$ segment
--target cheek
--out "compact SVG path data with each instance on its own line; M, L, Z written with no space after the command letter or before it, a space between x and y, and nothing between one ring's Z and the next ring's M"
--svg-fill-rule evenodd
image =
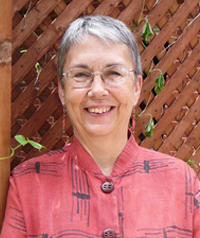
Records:
M81 90L74 89L68 88L66 90L65 99L66 105L68 110L76 111L79 107L80 108L84 100L84 92Z
M122 104L126 105L127 106L131 106L131 108L134 104L135 100L135 89L132 83L130 81L127 85L123 85L125 86L124 90L120 90L119 94L118 94L121 99Z

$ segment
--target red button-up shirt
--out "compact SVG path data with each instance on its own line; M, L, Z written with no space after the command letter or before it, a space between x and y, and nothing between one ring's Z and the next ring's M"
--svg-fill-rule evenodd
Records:
M67 237L94 238L103 237L138 238L200 238L200 191L199 182L196 175L190 167L182 161L173 157L150 150L139 147L131 135L126 146L117 160L111 176L103 175L91 156L85 151L76 138L62 149L54 151L40 157L31 159L23 163L14 169L11 177L5 218L1 238L52 238Z

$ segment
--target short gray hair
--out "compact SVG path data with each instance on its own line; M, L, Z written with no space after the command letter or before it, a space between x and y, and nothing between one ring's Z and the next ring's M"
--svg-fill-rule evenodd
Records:
M123 43L127 45L130 50L132 58L133 63L134 71L136 75L142 75L141 59L139 53L138 46L134 38L133 34L123 22L119 20L112 18L108 16L100 15L93 15L89 16L84 16L77 19L73 22L71 24L63 36L59 51L58 60L58 76L61 80L63 72L63 68L66 60L67 54L71 46L76 43L80 41L87 34L95 36L105 43L109 41L117 43Z

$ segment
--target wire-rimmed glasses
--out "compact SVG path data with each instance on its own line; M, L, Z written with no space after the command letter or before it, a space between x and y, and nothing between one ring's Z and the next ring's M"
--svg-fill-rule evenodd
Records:
M66 73L62 73L68 83L73 87L78 88L82 88L87 87L91 85L94 79L95 75L99 74L100 75L102 80L107 84L113 86L118 86L122 84L126 81L130 74L130 72L131 72L135 71L132 69L128 69L126 66L122 65L114 65L106 67L105 67L102 72L94 72L89 69L90 68L80 67L76 67L69 69Z

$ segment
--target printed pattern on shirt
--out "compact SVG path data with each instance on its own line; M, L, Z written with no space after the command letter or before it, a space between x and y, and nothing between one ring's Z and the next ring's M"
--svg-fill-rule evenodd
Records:
M185 219L189 218L188 217L188 214L192 214L194 209L195 205L197 205L197 202L193 192L193 188L192 179L191 171L188 166L185 166Z
M10 226L14 228L23 232L26 232L26 228L24 219L22 211L19 210L15 208L10 206L9 209L11 209L13 211L14 215L14 216L9 217L11 218L11 222L9 223L9 227Z
M73 200L72 205L71 219L73 222L73 217L77 215L81 216L80 217L80 221L84 220L83 219L83 216L86 216L87 224L88 228L89 226L90 212L90 190L87 175L84 171L80 170L76 165L72 157L71 159L71 168L72 188L72 196Z
M179 237L184 237L182 238L190 237L192 238L193 236L192 231L190 230L181 228L174 225L175 226L171 226L164 228L148 228L138 229L139 235L137 238L158 238Z
M78 219L82 223L81 227L90 228L90 214L92 194L91 193L88 179L87 172L79 168L73 158L70 159L71 167L72 195L71 214L69 214L72 223ZM127 177L133 176L138 173L142 174L142 176L151 176L152 173L161 173L168 171L179 170L176 161L172 158L166 157L168 158L160 158L136 161L129 170L129 171L122 175L115 176L115 178L122 178L127 179ZM60 162L60 163L53 161L48 162L36 161L30 162L24 166L22 165L18 167L13 171L13 175L17 178L28 174L33 173L54 177L61 177L66 166L66 162ZM183 228L173 224L174 225L163 227L144 227L137 230L137 238L162 238L177 237L177 236L191 238L193 237L192 230ZM193 182L194 180L193 176L194 176L188 166L185 166L185 181L183 181L185 186L185 192L183 195L185 198L185 215L184 219L188 219L189 215L193 214L194 209L199 209L200 203L200 189L194 195L194 186ZM70 237L78 237L95 238L102 237L102 234L94 234L91 228L91 232L87 232L83 229L77 228L79 229L67 229L59 231L53 234L49 233L31 234L27 234L27 237L49 238ZM120 233L116 233L115 238L125 238L127 234L124 228L124 221L126 214L124 214L124 206L126 206L124 199L124 188L120 186L120 192L117 199L120 200L120 204L118 216L120 225ZM13 212L10 221L9 226L15 229L26 233L26 229L22 211L19 210L13 207L9 207Z
M27 174L34 173L46 175L48 176L61 177L63 172L63 168L67 165L63 162L64 163L49 162L45 162L47 163L40 161L36 161L38 162L30 162L28 165L24 166L23 165L23 164L15 169L13 172L13 174L16 178Z
M52 235L46 234L47 233L36 235L28 235L26 236L32 238L30 237L43 238L55 238L68 237L72 238L70 237L91 238L95 238L102 237L102 235L96 235L92 233L86 232L82 230L76 229L77 230L73 229L67 229L65 230L64 230Z

